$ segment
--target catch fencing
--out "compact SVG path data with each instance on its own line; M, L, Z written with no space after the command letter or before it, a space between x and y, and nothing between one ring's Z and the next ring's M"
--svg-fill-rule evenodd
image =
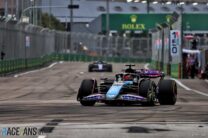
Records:
M48 63L56 60L75 61L85 61L104 60L112 62L149 62L151 59L151 38L134 38L115 36L109 36L85 33L72 32L72 33L67 32L63 32L40 27L29 24L23 23L18 23L10 21L11 22L0 22L0 48L1 54L0 69L0 73L3 74L10 72L17 71L34 67L38 67L44 65Z
M181 50L180 46L177 50L178 56L172 56L171 53L170 37L171 32L172 28L171 29L170 25L166 25L168 26L161 27L152 31L152 58L151 62L152 68L158 69L159 70L164 71L164 73L173 77L178 77L181 75L180 68L180 60ZM175 28L176 30L180 30L181 29Z
M169 40L170 29L167 27L157 31L156 32L152 32L152 64L153 68L155 68L159 70L163 71L167 74L170 75L170 64L171 60Z

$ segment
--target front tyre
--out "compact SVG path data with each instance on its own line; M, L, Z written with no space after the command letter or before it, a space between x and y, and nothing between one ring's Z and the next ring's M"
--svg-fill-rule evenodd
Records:
M92 68L93 70L93 65L91 63L88 67L88 72L93 72L93 71Z
M140 82L139 89L139 95L143 97L147 98L147 102L142 103L142 105L153 106L155 105L155 96L156 98L155 87L154 82L150 80L143 80Z
M160 80L159 84L158 85L159 90L158 95L158 99L160 104L163 105L175 105L175 104L177 100L177 86L175 81L173 80Z
M87 96L88 96L93 93L96 93L97 91L97 81L95 80L90 79L87 79L83 80L80 87L78 92L77 99L78 100L80 101L81 105L86 106L92 106L97 102L95 101L88 101L82 99Z
M108 72L112 72L113 68L112 70L112 65L110 64L107 65L107 70Z

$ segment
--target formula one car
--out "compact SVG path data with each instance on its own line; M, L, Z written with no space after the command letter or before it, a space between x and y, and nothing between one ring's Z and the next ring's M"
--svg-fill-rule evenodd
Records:
M106 78L102 79L103 81L98 87L96 79L87 79L83 80L80 87L78 92L77 99L83 106L93 106L97 102L102 102L109 105L123 105L136 104L140 103L143 105L150 105L152 106L159 102L162 105L175 105L177 98L177 86L174 80L164 80L164 73L156 70L148 70L142 69L138 70L130 68L134 65L126 65L130 67L126 69L125 72L121 73L115 75L115 79L110 79ZM160 78L158 84L157 84L150 78Z
M101 61L96 61L91 64L89 64L88 69L89 72L94 72L92 71L101 72L112 72L112 65L110 64L105 63L107 62Z

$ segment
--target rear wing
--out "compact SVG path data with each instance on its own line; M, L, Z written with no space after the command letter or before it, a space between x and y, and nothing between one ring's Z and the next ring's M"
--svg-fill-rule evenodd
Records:
M135 71L140 75L141 78L160 78L158 77L163 78L165 77L165 76L164 72L163 72L156 70L141 69Z
M125 66L129 67L130 68L136 65L134 64L126 64Z

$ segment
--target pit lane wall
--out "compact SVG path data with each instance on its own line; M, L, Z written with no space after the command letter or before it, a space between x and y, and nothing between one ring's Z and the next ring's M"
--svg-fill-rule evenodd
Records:
M163 71L165 74L175 78L181 78L182 74L181 73L182 68L181 65L181 42L180 19L177 19L179 20L171 25L169 24L157 25L157 28L151 31L152 41L152 54L151 67L155 69Z
M121 62L119 63L130 62L134 63L143 62L150 62L151 58L151 46L149 38L135 38L116 36L112 36L106 37L105 35L101 35L73 32L74 33L56 31L24 23L19 23L12 21L7 22L0 22L0 50L1 54L0 65L0 74L4 75L13 72L22 71L33 68L37 68L48 64L55 61L77 61L86 62L98 60L104 60L110 62Z

